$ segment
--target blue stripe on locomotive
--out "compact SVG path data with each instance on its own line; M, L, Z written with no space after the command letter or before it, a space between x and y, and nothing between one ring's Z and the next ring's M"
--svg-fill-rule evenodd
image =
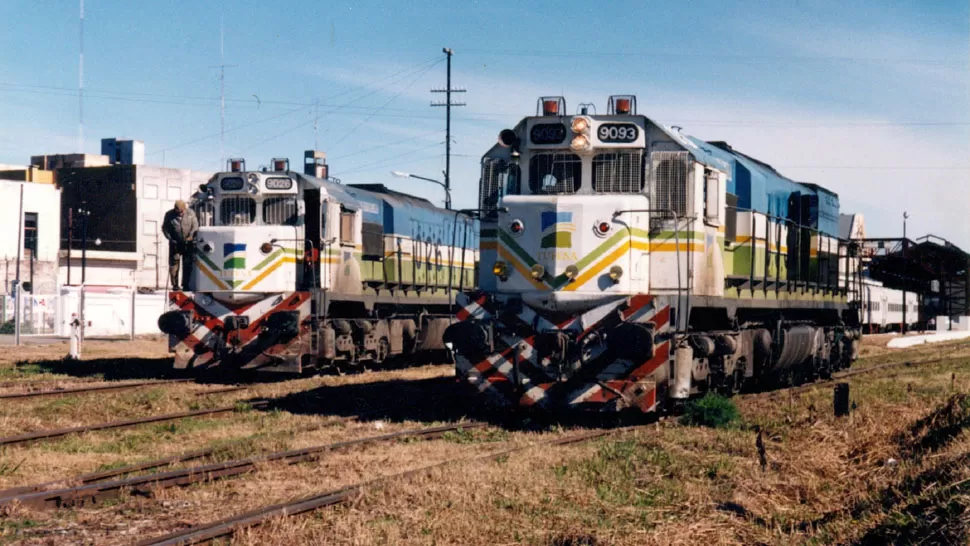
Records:
M706 155L715 158L728 165L727 191L738 196L738 209L749 210L789 219L789 200L793 195L799 198L806 195L810 196L809 218L803 223L829 236L838 237L839 195L817 185L796 182L781 175L772 169L742 154L724 149L694 137L687 137Z
M462 215L458 216L458 227L455 231L455 211L450 211L435 206L426 200L399 192L395 192L377 185L348 186L350 192L359 202L374 205L365 207L363 221L382 225L384 236L397 235L444 246L451 246L454 237L454 246L477 250L479 242L478 219L469 219ZM462 227L467 224L467 231Z

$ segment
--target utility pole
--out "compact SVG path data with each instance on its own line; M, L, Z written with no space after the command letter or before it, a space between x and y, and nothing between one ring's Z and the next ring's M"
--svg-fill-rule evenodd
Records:
M446 93L446 98L444 102L432 102L430 106L435 107L445 106L446 110L446 166L444 172L444 182L446 193L446 209L451 209L450 176L450 159L451 137L450 129L451 123L451 106L458 107L466 105L463 102L453 103L451 99L451 93L465 93L466 89L456 89L451 87L451 59L454 52L449 48L442 48L447 57L447 77L445 89L432 89L431 93Z
M20 265L21 267L21 253L23 245L23 226L24 188L24 184L21 184L19 198L18 228L17 251L16 278L14 287L15 293L14 311L15 315L14 319L15 325L15 345L20 346L22 311L22 299Z

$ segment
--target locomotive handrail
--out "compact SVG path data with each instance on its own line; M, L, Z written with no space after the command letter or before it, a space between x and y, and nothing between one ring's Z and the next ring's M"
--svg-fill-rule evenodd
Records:
M623 214L630 213L662 214L672 216L674 221L675 244L675 248L677 267L677 282L678 304L679 306L681 295L684 291L681 285L682 272L681 271L681 260L679 238L680 218L676 211L669 209L649 209L619 209L614 211L612 217L614 219ZM686 334L688 326L689 316L690 295L689 288L690 280L688 277L688 287L686 293L684 312L678 313L677 320L679 324L684 316L684 327L681 331L678 324L678 332Z

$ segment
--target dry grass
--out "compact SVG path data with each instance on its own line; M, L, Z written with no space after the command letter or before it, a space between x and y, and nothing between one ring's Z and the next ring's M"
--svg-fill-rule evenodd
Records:
M556 545L693 544L966 543L970 467L970 441L963 429L970 423L970 402L959 394L970 391L970 343L952 343L903 351L882 351L878 343L867 342L862 366L946 356L946 362L882 370L849 378L855 409L849 418L833 418L830 385L788 396L738 398L741 424L721 429L685 427L672 420L593 442L559 447L531 447L498 459L454 463L413 476L372 485L356 502L238 532L229 542L236 544L517 544ZM214 445L232 446L217 458L336 442L461 418L464 411L452 396L449 366L430 366L339 377L318 377L252 386L244 391L198 398L199 385L174 384L131 391L3 403L0 408L2 434L216 405L263 397L271 400L271 410L243 410L229 415L102 432L0 451L0 488L37 482ZM124 498L92 507L43 512L14 509L0 523L0 541L34 544L123 544L239 513L249 509L459 457L468 457L549 438L568 431L523 432L491 428L428 441L399 441L332 453L319 461L294 465L264 464L251 475L205 485L160 491L152 498ZM396 405L397 412L336 425L332 416L379 409L382 403ZM769 465L762 470L754 443L762 430ZM23 369L22 377L61 378L44 370Z

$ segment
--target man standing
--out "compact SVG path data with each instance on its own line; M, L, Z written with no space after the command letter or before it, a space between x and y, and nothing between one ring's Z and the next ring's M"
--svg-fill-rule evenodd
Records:
M178 199L172 209L165 214L162 230L164 235L169 242L169 270L171 290L186 290L192 272L194 243L199 226L197 218L193 211L189 209L184 201ZM182 283L179 282L180 265L182 270Z

